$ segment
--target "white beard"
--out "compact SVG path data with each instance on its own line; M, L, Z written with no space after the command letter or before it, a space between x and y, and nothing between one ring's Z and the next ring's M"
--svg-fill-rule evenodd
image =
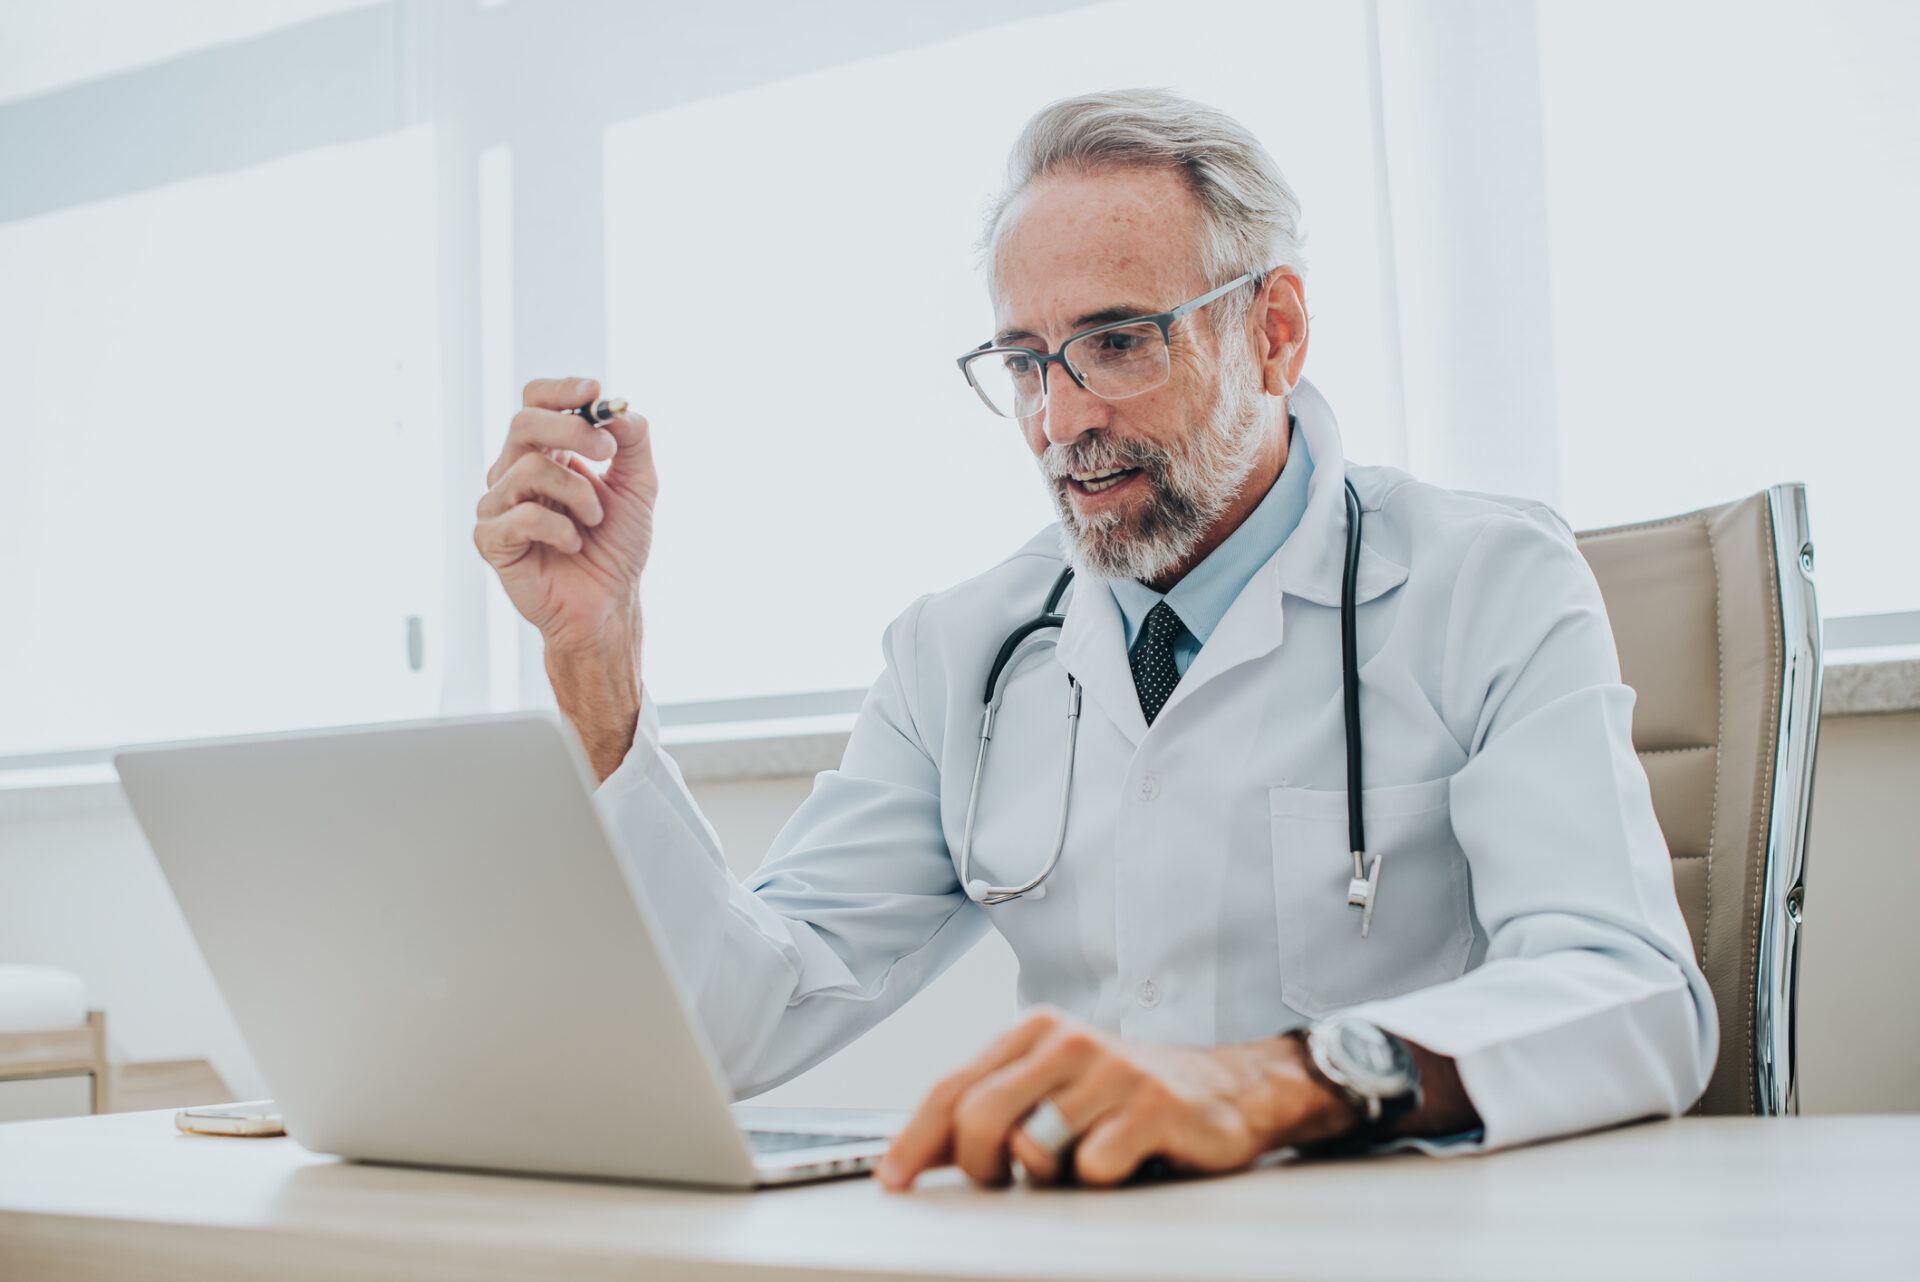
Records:
M1227 358L1213 407L1200 431L1166 449L1143 443L1113 440L1103 432L1072 444L1049 446L1040 464L1061 522L1063 548L1077 575L1151 582L1162 577L1188 557L1242 491L1263 446L1263 388L1250 351ZM1124 467L1141 467L1154 494L1129 508L1081 516L1068 493L1068 474Z

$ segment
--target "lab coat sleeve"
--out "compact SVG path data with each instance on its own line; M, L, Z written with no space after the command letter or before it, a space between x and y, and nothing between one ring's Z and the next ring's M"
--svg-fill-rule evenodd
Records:
M1443 656L1442 710L1470 752L1449 786L1453 827L1469 863L1473 905L1489 941L1483 964L1450 983L1352 1008L1352 1013L1453 1060L1485 1126L1479 1141L1445 1145L1446 1153L1496 1148L1686 1109L1703 1091L1716 1059L1718 1032L1714 1003L1678 906L1668 852L1630 736L1634 692L1620 683L1616 650L1597 585L1565 529L1545 509L1498 519L1479 535L1463 558Z
M738 1097L765 1091L822 1060L898 1007L978 941L988 922L959 889L941 826L938 767L921 742L910 695L920 675L913 647L922 600L889 626L883 645L885 668L863 703L840 768L818 774L813 791L782 830L761 869L743 885L729 873L719 841L660 742L658 711L645 695L634 747L595 796L632 880L643 889L656 933Z

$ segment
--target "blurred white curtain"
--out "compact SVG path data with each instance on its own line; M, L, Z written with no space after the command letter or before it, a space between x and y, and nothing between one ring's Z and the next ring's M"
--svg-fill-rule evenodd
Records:
M1377 25L1384 198L1391 208L1391 257L1395 270L1408 466L1418 477L1443 485L1559 501L1555 363L1537 31L1533 0L1379 0Z

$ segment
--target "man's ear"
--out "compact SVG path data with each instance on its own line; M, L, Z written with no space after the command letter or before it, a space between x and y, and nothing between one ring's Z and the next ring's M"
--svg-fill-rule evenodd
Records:
M1263 390L1274 396L1286 396L1300 380L1307 349L1309 321L1305 303L1303 282L1291 268L1276 268L1267 276L1255 301L1251 320L1256 329L1256 349L1262 370Z

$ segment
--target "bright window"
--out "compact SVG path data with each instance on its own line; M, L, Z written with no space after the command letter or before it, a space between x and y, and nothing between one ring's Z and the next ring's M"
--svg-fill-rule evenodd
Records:
M10 406L0 430L17 483L0 509L0 591L8 616L0 676L0 754L432 714L439 709L436 664L442 540L430 134L424 130L294 156L239 173L199 179L0 227L0 379ZM421 619L423 668L410 664L409 618Z
M1012 426L987 414L964 383L953 358L991 333L992 319L972 252L984 202L1000 183L1007 149L1029 115L1045 101L1097 88L1154 83L1191 93L1234 114L1266 142L1305 206L1313 343L1307 371L1341 414L1355 456L1384 460L1383 331L1363 9L1358 6L1219 2L1179 6L1126 1L1014 24L649 115L607 131L606 176L609 384L649 414L662 481L656 543L645 578L646 680L662 701L864 685L878 672L881 628L916 596L984 571L1053 519L1030 454Z
M0 435L14 482L0 511L0 755L513 706L542 699L540 653L466 542L483 469L525 377L597 371L652 418L664 488L648 576L646 678L664 703L863 687L879 669L878 634L915 597L984 571L1053 519L1030 456L1012 426L980 409L952 363L992 327L972 244L1017 130L1044 101L1099 88L1160 84L1225 108L1265 140L1303 200L1314 333L1307 371L1336 407L1353 459L1405 465L1400 353L1432 363L1436 332L1493 350L1464 291L1422 311L1407 283L1458 244L1393 179L1421 159L1390 124L1481 87L1471 79L1389 77L1389 128L1376 134L1367 6L1343 0L1114 0L966 32L975 12L903 5L897 26L770 5L764 25L693 5L668 22L643 5L376 4L371 0L25 0L0 6L0 167L65 124L78 138L68 173L33 173L51 211L0 223ZM1904 53L1920 45L1920 7L1869 0L1629 0L1537 9L1547 260L1532 320L1553 335L1559 503L1580 528L1675 513L1795 478L1808 482L1827 615L1920 610L1906 495L1920 456L1904 375L1920 337L1910 297L1920 276L1920 99ZM212 143L181 113L178 152L93 127L98 113L247 108L260 39L287 65L395 70L261 113L261 131ZM552 49L629 54L642 88L553 89ZM1462 208L1532 178L1489 144L1458 174ZM563 181L599 155L605 188L599 213ZM1524 442L1525 421L1475 439L1481 458ZM1381 6L1388 28L1420 34L1409 7ZM603 278L607 313L571 302ZM63 92L125 75L127 94Z
M1911 390L1920 326L1912 295L1920 276L1920 241L1912 232L1920 198L1920 107L1911 56L1920 45L1920 8L1913 5L1646 1L1605 6L1539 5L1564 508L1576 525L1593 526L1673 514L1792 480L1807 481L1822 611L1829 616L1920 608L1912 507L1920 454Z

